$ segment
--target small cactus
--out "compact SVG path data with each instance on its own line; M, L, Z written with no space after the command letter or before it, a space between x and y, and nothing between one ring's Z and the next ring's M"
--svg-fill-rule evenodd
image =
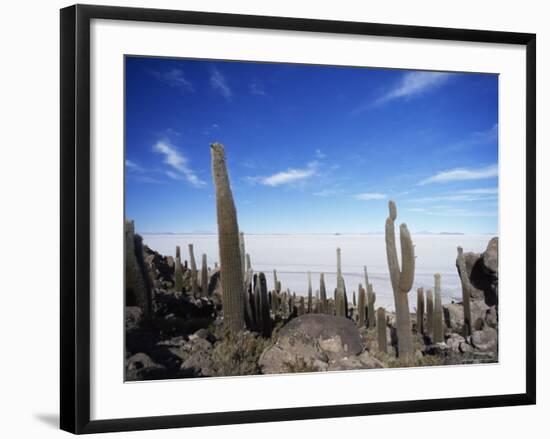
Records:
M414 248L410 234L406 224L400 224L401 260L402 268L400 268L395 239L395 232L394 223L397 216L396 204L391 200L389 203L389 215L386 221L385 230L385 234L388 265L394 296L396 315L397 338L398 344L398 353L399 357L409 357L413 356L412 332L408 298L408 293L412 287L414 279L415 263Z
M270 338L272 330L270 313L270 309L268 297L267 286L266 279L264 273L260 273L259 278L260 302L260 311L261 333L264 338Z
M273 270L273 275L274 289L277 290L278 286L278 281L277 272L274 268Z
M328 313L327 299L326 288L325 284L324 273L320 273L320 301L319 312L322 313Z
M374 293L372 284L368 284L367 295L367 302L368 318L367 316L368 328L371 329L376 326L375 307L376 294Z
M458 256L457 257L457 264L462 286L462 296L464 315L464 323L463 334L465 338L466 338L472 334L472 321L470 301L471 291L472 287L467 272L464 258L463 249L459 246L457 249Z
M298 313L299 316L304 315L306 311L305 304L305 300L303 296L300 296L299 302Z
M422 287L421 287L417 289L417 330L418 334L424 334L424 292Z
M218 238L221 269L220 275L221 279L224 324L231 334L236 334L244 329L245 325L244 310L244 284L241 254L239 243L239 230L236 211L226 166L224 146L215 142L211 147L212 172L215 187L218 230Z
M434 299L433 322L433 339L434 343L444 342L443 323L442 307L441 298L441 277L439 273L434 274L434 293L435 291Z
M365 309L366 311L366 294L365 289L361 286L363 285L359 284L358 289L358 322L357 320L358 327L361 327L365 326L366 316Z
M387 342L386 325L386 321L385 308L379 307L376 312L377 316L378 323L377 328L377 332L378 350L381 352L387 353Z
M197 266L194 255L194 251L193 244L188 244L190 261L191 269L191 280L192 294L194 298L195 298L199 297L198 288L198 275Z
M174 268L174 291L178 293L181 293L183 289L183 273L181 261L179 257L176 257Z
M313 296L312 291L311 272L309 271L307 272L308 280L308 294L307 309L307 313L312 313L313 311Z
M341 249L337 247L336 251L337 255L337 285L335 297L335 303L337 316L346 316L346 311L345 300L346 302L345 293L345 289L341 266Z
M428 289L426 293L426 321L425 334L429 336L433 340L433 334L434 321L433 317L434 309L433 293L431 289Z
M207 255L203 253L202 257L201 276L201 290L203 297L207 297L209 295L208 286L208 272L207 259Z

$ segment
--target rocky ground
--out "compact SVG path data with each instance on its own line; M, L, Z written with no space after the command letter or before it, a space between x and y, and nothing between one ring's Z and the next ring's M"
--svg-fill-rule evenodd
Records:
M385 351L378 346L377 329L358 328L356 323L357 311L350 303L347 318L317 313L299 315L296 308L287 313L271 312L272 336L264 339L257 331L243 331L240 335L231 337L224 330L219 269L208 268L207 284L202 288L193 287L192 270L182 263L182 291L174 291L175 260L171 257L165 257L142 245L139 236L128 230L127 237L126 306L125 311L126 339L126 380L139 380L327 371L376 368L465 364L498 361L498 239L491 240L484 254L465 253L467 275L472 283L471 300L473 331L469 337L463 337L464 313L462 303L454 303L444 306L444 342L433 344L428 334L418 334L415 315L411 313L415 352L413 357L399 358L396 353L395 315L387 312L386 325L387 346Z

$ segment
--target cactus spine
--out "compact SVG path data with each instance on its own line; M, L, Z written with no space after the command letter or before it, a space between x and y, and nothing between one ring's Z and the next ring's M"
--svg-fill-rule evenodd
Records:
M375 304L376 296L373 290L372 284L368 284L367 293L367 298L368 306L367 304L368 316L367 320L368 322L368 328L371 329L376 326L375 308Z
M435 294L434 299L433 322L433 329L434 333L433 338L434 343L444 342L443 323L442 307L441 298L441 277L439 273L434 274L434 290Z
M385 230L385 235L387 255L387 259L394 296L396 315L396 321L398 345L398 355L401 357L413 356L413 350L410 314L408 300L408 293L412 286L414 278L415 264L414 248L410 234L406 224L401 224L400 229L400 236L402 260L402 269L400 269L395 240L395 230L394 223L397 216L396 204L391 200L389 203L389 215L386 221Z
M328 306L327 301L326 288L324 276L324 273L320 273L320 299L319 312L328 314Z
M222 298L224 319L224 324L231 334L236 334L245 327L244 312L244 300L243 287L244 283L239 241L239 230L236 211L226 166L224 146L215 142L211 147L212 172L215 186L218 227L218 239L221 269Z
M387 340L386 327L386 323L385 308L379 307L376 312L377 316L378 323L377 328L377 333L378 349L382 352L387 353Z
M418 334L424 334L424 292L422 287L421 287L417 289L417 330Z
M429 336L433 340L433 322L434 324L433 315L434 310L433 295L432 290L428 289L426 293L426 321L425 334Z
M458 255L457 259L457 263L461 281L462 287L462 296L464 316L464 337L466 338L472 334L472 323L470 302L471 290L471 284L467 273L466 268L462 246L457 248Z
M365 326L366 315L365 311L366 307L366 294L365 289L361 286L363 285L359 284L358 289L358 327L362 327Z
M194 251L193 244L188 244L190 260L191 270L191 281L192 293L193 297L197 298L199 296L198 291L198 274L197 267L194 255Z
M313 310L313 296L312 291L311 272L309 271L307 272L308 282L308 293L307 312L312 314Z

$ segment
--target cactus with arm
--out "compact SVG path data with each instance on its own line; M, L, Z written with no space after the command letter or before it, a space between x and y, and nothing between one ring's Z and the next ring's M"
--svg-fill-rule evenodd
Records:
M400 269L395 239L395 228L394 223L397 216L396 204L391 200L389 203L389 215L386 221L385 234L388 266L394 295L398 346L398 355L401 357L409 357L413 355L413 349L411 323L408 299L408 293L412 287L414 279L415 265L414 247L412 241L411 236L406 224L400 224L401 260L402 268Z

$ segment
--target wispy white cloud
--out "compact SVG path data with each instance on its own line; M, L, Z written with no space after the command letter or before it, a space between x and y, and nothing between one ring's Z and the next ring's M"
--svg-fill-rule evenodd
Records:
M258 177L248 177L248 182L257 183L267 186L275 187L292 183L294 183L308 179L317 174L318 162L314 161L307 164L306 168L291 168L268 176Z
M440 148L437 152L452 152L471 149L494 142L498 140L498 123L495 123L489 128L485 130L473 132L464 139L460 141L453 143L449 146Z
M144 168L140 165L135 162L128 159L125 160L125 165L128 170L132 172L144 172Z
M497 199L498 192L498 188L477 188L475 189L471 189L461 190L453 193L438 195L414 198L408 199L409 202L439 202L443 201L460 202L485 201ZM432 208L451 208L448 206L432 206Z
M496 177L498 177L498 167L496 164L481 168L474 169L462 168L458 168L446 171L443 171L421 181L417 184L422 185L436 183L445 183L453 181L460 181L486 179Z
M386 194L378 193L360 193L362 194L358 194L354 195L354 199L363 201L380 200L384 199L386 198Z
M254 95L264 96L267 94L263 82L256 80L250 84L249 88L249 92Z
M164 163L168 165L171 169L166 171L166 175L174 179L184 179L193 186L199 188L206 186L206 182L200 179L190 167L188 159L174 146L167 141L159 141L153 145L153 152L162 154L164 157Z
M498 188L494 187L496 188L482 188L463 190L459 192L463 194L483 195L498 194Z
M210 84L213 89L218 92L228 101L232 100L233 93L231 89L227 83L226 79L222 73L216 68L213 68L210 77Z
M315 152L315 154L316 158L321 160L322 159L326 158L326 154L321 151L320 149L316 149Z
M439 72L410 72L404 74L399 83L391 90L384 95L377 99L376 103L379 104L385 103L396 99L416 96L438 87L446 82L449 78L451 74Z
M155 71L150 72L159 80L163 82L172 87L177 88L184 92L194 92L194 88L191 82L185 78L184 74L182 70L178 68L163 72Z
M341 191L336 189L325 189L317 192L314 192L313 195L319 197L329 197L337 195L341 193Z

